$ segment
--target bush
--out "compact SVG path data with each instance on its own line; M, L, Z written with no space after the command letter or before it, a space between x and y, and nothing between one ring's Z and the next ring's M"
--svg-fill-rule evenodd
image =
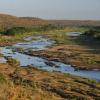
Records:
M6 81L6 79L4 75L0 73L0 83L2 83Z
M14 35L20 33L24 33L27 29L23 27L15 27L10 29L9 29L4 32L4 35Z
M100 28L96 27L95 27L93 28L92 28L85 32L85 35L90 36L97 39L100 39Z

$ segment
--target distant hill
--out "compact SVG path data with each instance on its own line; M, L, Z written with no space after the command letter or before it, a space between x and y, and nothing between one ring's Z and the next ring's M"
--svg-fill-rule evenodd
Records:
M100 21L90 20L49 20L48 19L49 23L57 25L72 26L100 26Z
M9 28L19 26L17 27L23 26L27 27L40 25L44 25L51 24L56 25L71 26L100 26L100 21L96 21L84 20L83 21L79 20L45 20L40 18L32 17L18 17L10 15L4 14L0 14L0 29L5 28Z
M9 28L13 26L28 26L39 25L43 25L47 24L47 21L39 18L31 17L18 17L10 15L4 14L0 14L0 27L7 28Z

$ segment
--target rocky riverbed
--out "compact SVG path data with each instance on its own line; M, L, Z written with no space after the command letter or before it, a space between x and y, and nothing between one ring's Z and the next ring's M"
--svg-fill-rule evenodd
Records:
M56 71L64 73L68 73L73 74L77 76L81 76L93 79L100 80L100 71L96 69L99 69L99 66L94 65L90 64L89 66L89 64L81 63L81 60L77 59L78 57L76 58L73 56L77 54L78 56L78 52L75 50L76 46L75 47L70 45L63 45L57 46L55 45L55 41L50 39L46 37L45 38L41 36L35 36L37 37L33 37L25 38L25 41L27 42L18 43L12 46L5 47L1 47L1 52L4 56L6 58L11 58L16 59L20 62L20 66L25 66L30 65L34 67L34 66L39 69L50 71ZM81 50L86 51L82 48L81 48L78 50L83 51ZM6 64L6 59L4 60ZM73 51L70 50L72 49ZM78 48L78 46L76 47ZM53 45L55 46L52 46ZM90 66L92 67L89 67ZM96 70L93 70L94 69Z

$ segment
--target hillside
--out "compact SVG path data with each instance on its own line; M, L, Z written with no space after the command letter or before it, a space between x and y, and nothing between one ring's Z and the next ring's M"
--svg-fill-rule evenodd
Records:
M6 28L7 27L8 28L14 26L27 26L40 25L51 24L55 25L70 26L100 26L100 21L85 20L46 20L35 17L18 17L10 15L4 14L0 14L0 27Z
M47 21L45 21L45 20L33 17L29 18L30 17L18 17L10 15L2 14L0 14L0 26L2 29L2 27L4 28L8 28L14 26L28 26L39 25L43 25L47 23Z
M48 19L49 23L57 25L72 26L100 26L100 21L90 20L49 20Z

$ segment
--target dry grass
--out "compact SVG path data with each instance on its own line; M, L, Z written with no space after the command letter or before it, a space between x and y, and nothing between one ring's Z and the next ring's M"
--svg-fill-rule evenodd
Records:
M98 100L100 99L96 99L100 97L100 87L99 82L94 81L90 80L80 77L75 77L68 74L63 74L56 72L52 72L54 73L39 70L32 68L26 68L14 67L10 65L6 64L0 64L0 71L1 69L0 76L0 99L3 100L63 100L67 99L74 100L90 100Z

